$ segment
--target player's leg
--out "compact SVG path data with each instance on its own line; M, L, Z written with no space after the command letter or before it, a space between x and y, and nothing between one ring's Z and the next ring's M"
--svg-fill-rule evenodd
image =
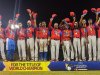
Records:
M19 59L20 60L22 60L22 53L21 55L22 52L20 47L21 45L20 46L21 43L19 39L17 42L18 51Z
M66 41L63 41L63 46L62 47L64 59L64 61L67 61L67 57L66 46Z
M82 52L82 60L86 60L85 55L85 49L86 39L85 38L81 38L81 42Z
M73 43L71 42L70 41L70 45L71 55L71 59L74 59L74 54L75 52L73 47Z
M97 56L99 62L100 60L100 38L98 38L98 58Z
M43 39L40 39L39 46L40 46L39 55L40 60L43 60Z
M56 40L56 61L58 61L59 57L59 52L60 44L60 40Z
M78 49L79 57L79 61L81 61L81 47L80 38L76 39L78 40Z
M26 52L26 59L29 60L30 60L29 57L29 51L30 53L29 49L30 45L29 47L29 39L27 39L26 43L27 47Z
M75 60L78 61L78 57L77 50L77 38L74 38L73 40L73 44L75 51Z
M0 48L1 52L1 55L3 60L4 60L5 62L6 58L4 50L4 43L2 38L1 40L1 45L0 43L1 47L0 45L1 49Z
M44 60L47 60L47 56L48 48L47 39L44 39Z
M54 61L55 59L55 40L51 40L51 60Z
M39 39L35 39L35 61L38 61L38 43L37 40Z
M96 36L92 36L92 41L93 53L93 61L96 61L96 53L97 55L96 50Z
M25 40L21 40L21 43L22 55L23 60L26 60L26 49L25 44Z
M91 44L92 44L91 40L91 36L88 36L88 42L89 40L88 49L89 60L87 61L91 61L92 59L92 51Z
M11 39L8 39L7 37L6 43L7 47L6 45L7 51L7 60L11 60L11 43L12 43Z
M30 50L31 56L31 60L34 60L35 56L34 45L34 39L32 38L30 38Z
M10 51L11 55L11 60L14 60L14 56L15 48L15 41L11 39L11 47Z
M67 61L70 61L70 41L66 41L66 45L67 57Z

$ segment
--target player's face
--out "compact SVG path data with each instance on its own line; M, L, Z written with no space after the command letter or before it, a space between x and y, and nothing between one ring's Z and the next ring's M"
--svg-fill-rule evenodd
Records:
M78 22L75 22L74 24L75 28L78 28Z
M42 27L46 27L46 22L42 22Z
M88 20L88 23L91 24L92 24L92 19Z
M22 27L22 23L20 23L18 24L21 29Z
M39 23L39 27L42 27L42 25L43 24Z
M55 29L58 29L58 23L55 23L54 26Z
M76 22L75 21L74 26L78 26L78 22Z
M29 26L31 26L31 21L29 19L27 22L28 27Z
M86 24L86 20L84 20L86 19L82 20L82 24Z

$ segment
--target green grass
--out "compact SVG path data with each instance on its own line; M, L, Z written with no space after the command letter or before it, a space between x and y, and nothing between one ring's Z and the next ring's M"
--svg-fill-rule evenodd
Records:
M48 72L9 72L5 71L7 72L0 72L0 75L100 75L100 71L58 71L54 72L56 71Z

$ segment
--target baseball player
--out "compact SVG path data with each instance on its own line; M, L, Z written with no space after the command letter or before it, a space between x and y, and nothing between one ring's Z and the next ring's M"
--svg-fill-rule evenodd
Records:
M30 47L31 59L33 62L34 60L34 55L35 57L34 50L34 28L33 28L30 20L29 19L27 23L28 27L26 30L27 40L27 50L29 50ZM26 59L29 60L29 58ZM28 52L29 52L30 51L28 51Z
M51 32L51 60L54 61L59 61L58 57L59 59L59 51L60 45L61 41L60 43L61 39L62 33L60 29L58 27L58 23L56 23L54 24L54 28L50 25L52 25L53 18L50 19L51 24L49 24L49 28L50 27L52 31Z
M33 62L35 58L35 54L34 43L35 45L34 40L34 36L36 25L36 19L37 13L33 13L30 9L27 9L28 12L30 17L30 20L27 21L28 28L26 29L27 39L27 53L31 53L31 59ZM29 57L26 59L29 60ZM29 50L30 47L30 52Z
M35 42L35 61L39 60L38 59L38 55L39 45L39 38L40 40L39 33L39 29L42 25L41 24L40 22L39 24L39 28L37 28L35 30L36 35Z
M74 25L75 26L73 32L73 43L75 51L75 58L77 62L78 60L81 61L81 47L80 43L81 45L80 40L80 29L78 27L78 22L75 22Z
M92 23L92 19L89 19L88 22L89 26L87 27L88 37L89 45L88 43L88 48L89 60L87 61L92 61L92 47L93 49L93 60L96 61L96 34L95 27Z
M85 55L85 51L87 48L88 41L87 34L86 21L84 18L83 20L84 16L85 15L82 15L79 23L81 28L81 42L82 54L82 60L85 61L86 59Z
M11 23L9 23L6 29L6 44L7 56L7 60L11 60L9 61L13 60L15 49L15 39L14 41L15 37L15 32L11 27Z
M18 38L17 43L18 48L19 60L21 61L22 60L26 60L26 52L25 41L26 33L25 35L25 30L22 26L22 23L17 24L19 25L20 29L17 30L17 34Z
M72 34L71 29L70 31L68 24L67 27L65 23L65 28L62 32L62 42L64 46L63 54L64 56L64 61L70 61L70 55L71 49L70 51L71 44L71 40Z
M69 35L70 36L70 40L69 39L70 43L68 48L69 48L69 51L70 53L67 53L67 54L69 54L69 56L71 56L71 59L74 60L74 49L73 49L73 45L72 45L72 38L71 37L72 37L72 28L73 28L73 24L71 23L69 18L66 18L66 19L62 20L62 24L60 24L60 26L63 25L64 27L63 27L63 30L67 30L70 31L71 34ZM66 49L65 46L62 43L63 55L64 55L64 57L66 57L66 52L65 51L66 51ZM64 61L70 61L70 59L68 60L64 58ZM64 34L63 34L64 35ZM66 38L67 38L67 37ZM64 54L65 54L65 55ZM70 54L71 54L71 55Z
M40 60L47 60L47 56L48 48L48 39L50 34L48 28L46 26L46 22L42 22L42 27L39 28L39 39L40 37L39 41L40 51L39 50Z
M100 41L100 18L99 18L96 24L97 26L98 38L97 42L98 46L98 51L97 56L97 60L100 61L100 45L99 47Z
M4 48L5 37L4 34L4 29L2 27L2 22L0 17L0 47L1 55L3 60L6 61L6 58Z

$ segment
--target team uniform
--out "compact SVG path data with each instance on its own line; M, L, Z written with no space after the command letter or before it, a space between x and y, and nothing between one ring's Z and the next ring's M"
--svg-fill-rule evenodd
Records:
M67 61L65 60L70 61L70 55L71 49L70 51L71 44L71 40L72 34L71 30L67 29L66 29L62 31L62 41L64 46L63 50L64 60Z
M14 41L15 37L15 31L11 29L8 27L6 29L6 44L7 56L7 60L13 60L14 56L15 48L15 39Z
M86 45L87 41L87 38L86 40L87 36L87 29L85 28L81 28L81 42L82 54L82 60L86 60L85 53L86 48L87 50L87 43Z
M56 29L51 26L52 25L52 21L50 21L49 24L49 26L48 26L51 31L51 39L50 37L51 41L51 60L54 61L54 60L58 61L59 55L59 51L61 39L62 33L60 29Z
M34 28L31 26L27 28L26 31L27 43L27 53L29 53L29 50L30 48L31 60L34 60L35 55L34 52L35 54L34 47Z
M100 62L100 45L99 47L100 43L100 28L99 26L97 32L98 30L98 38L97 42L98 46L98 53L97 58Z
M39 30L39 44L40 48L39 52L40 60L47 60L47 56L48 48L48 38L50 34L48 28L42 27L40 27Z
M59 54L60 42L62 34L61 30L59 29L52 29L51 34L51 60L57 60L58 62Z
M35 45L35 61L38 61L38 56L39 44L39 38L40 40L39 35L39 30L37 29L34 31L36 32Z
M5 41L4 33L4 29L2 28L0 28L0 47L1 55L3 60L6 60L6 58L4 50L4 39Z
M26 50L25 41L26 33L25 35L25 30L26 29L22 28L17 30L17 34L18 38L17 43L18 48L19 60L23 60L21 59L26 60Z
M95 62L96 60L96 35L95 26L93 24L92 26L88 26L87 28L88 34L88 38L89 42L88 47L89 61L91 61L92 59L92 47L93 49L93 59Z
M73 32L73 43L75 51L75 55L76 61L79 59L81 59L81 47L80 43L81 45L80 40L80 29L74 29Z

